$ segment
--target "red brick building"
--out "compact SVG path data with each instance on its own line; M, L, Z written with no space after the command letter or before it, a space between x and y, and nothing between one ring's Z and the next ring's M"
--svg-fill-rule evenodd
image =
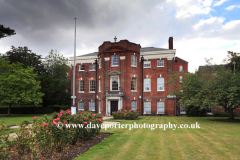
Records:
M178 71L188 71L188 62L185 61L175 56L177 50L173 48L173 38L169 37L169 49L151 47L141 48L140 44L136 44L128 41L129 40L121 40L118 42L113 42L107 41L100 45L97 52L79 56L76 57L75 88L75 96L76 94L75 104L78 110L94 111L103 115L111 115L112 111L123 110L133 110L138 109L141 115L151 114L152 115L164 115L173 116L180 113L180 107L176 105L176 96L170 96L170 90L174 86L170 84L166 86L164 84L171 78L168 76ZM73 62L73 57L69 59Z

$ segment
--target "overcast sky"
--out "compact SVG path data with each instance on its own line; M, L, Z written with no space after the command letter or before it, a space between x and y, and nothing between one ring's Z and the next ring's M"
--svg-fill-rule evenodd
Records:
M139 44L143 47L151 47L168 48L168 38L172 36L177 56L189 62L189 71L193 72L197 69L199 65L205 65L205 58L213 57L213 62L217 64L221 64L223 59L227 57L227 51L240 52L240 0L133 0L53 0L0 0L0 23L15 30L17 35L0 39L0 53L4 53L11 49L12 45L16 47L21 46L26 46L35 53L44 57L49 53L51 49L55 49L67 57L72 57L74 50L74 27L75 23L74 18L77 18L77 56L97 51L99 46L105 41L114 41L115 35L119 40L126 39L132 42Z

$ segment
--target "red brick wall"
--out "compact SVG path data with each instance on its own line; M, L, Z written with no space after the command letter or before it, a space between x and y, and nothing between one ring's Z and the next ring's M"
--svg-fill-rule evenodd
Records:
M141 96L142 98L142 64L140 61L140 51L141 45L132 43L126 40L122 40L116 43L105 42L99 47L99 51L98 58L101 58L101 68L97 70L97 83L96 90L98 98L96 102L95 107L96 112L98 112L98 101L101 100L101 113L104 115L106 112L106 101L105 97L106 93L106 87L110 90L110 75L107 74L112 71L118 71L122 73L119 76L119 83L124 95L123 104L123 110L131 110L131 100L135 99L137 102L137 107L140 111L140 114L142 114L142 100L138 97ZM176 104L176 99L167 99L167 97L170 93L169 86L164 86L164 91L157 91L157 80L160 76L164 78L165 84L169 79L168 73L174 74L173 73L178 70L179 65L183 65L183 70L186 71L188 70L188 62L176 57L177 62L174 61L174 59L170 61L166 58L162 58L164 61L164 67L157 67L157 59L149 59L151 62L151 68L143 68L143 80L148 74L148 78L151 78L151 92L144 92L143 97L144 101L148 100L151 101L151 110L152 114L157 114L157 102L161 100L165 102L165 109L166 115L174 116L176 112L175 110ZM89 71L90 63L84 63L85 67L85 71L79 71L79 64L77 64L76 69L76 90L75 94L76 96L76 100L75 105L78 106L78 101L83 100L84 102L84 109L89 111L89 103L91 100L95 101L95 93L89 93L89 78L93 77L93 80L96 80L96 71ZM137 91L135 92L131 91L131 78L135 76L137 79ZM112 67L111 62L112 55L115 53L118 57L118 67ZM78 93L79 89L79 81L81 77L85 84L85 89L84 93ZM134 53L137 57L137 67L131 67L131 57ZM98 89L99 83L99 77L101 81L101 93ZM105 60L106 56L111 59L107 62ZM125 56L125 60L120 60L121 56ZM169 72L170 67L172 71ZM107 87L106 82L108 82ZM173 89L173 84L171 86Z

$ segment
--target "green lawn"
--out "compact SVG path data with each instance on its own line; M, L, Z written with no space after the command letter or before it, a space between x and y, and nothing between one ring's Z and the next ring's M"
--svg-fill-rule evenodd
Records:
M44 117L44 114L39 114L41 115L37 114L33 114L29 115L13 115L9 117L5 115L0 115L0 119L5 119L5 125L10 126L14 125L18 125L22 120L27 120L31 122L32 122L34 116L38 117L41 118L39 117ZM48 117L51 117L51 114L49 114Z
M132 130L119 128L113 129L109 129L106 131L102 130L102 132L115 133L104 141L95 146L76 159L127 159L131 160L136 159L162 159L179 160L193 159L206 160L204 159L219 160L224 159L229 160L240 159L240 123L228 123L224 122L210 121L212 119L220 119L222 118L206 117L202 118L178 117L156 117L146 116L139 120L126 120L122 121L122 124L132 124L135 122L138 124L168 124L169 122L173 124L195 124L197 121L200 125L200 129L168 129L164 130L159 128L154 130L148 129L132 129Z

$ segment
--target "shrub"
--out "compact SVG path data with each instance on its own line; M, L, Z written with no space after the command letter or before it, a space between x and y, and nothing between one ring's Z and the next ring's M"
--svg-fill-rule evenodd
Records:
M8 142L9 133L5 133L6 130L8 130L4 122L5 121L3 118L1 121L0 119L0 159L7 159L10 154L9 147L9 140ZM1 134L2 133L4 132L4 134Z
M207 115L207 111L204 107L202 110L200 107L197 107L193 105L189 105L191 106L186 107L186 116L191 117L204 117Z
M112 115L114 119L124 119L124 114L122 110L120 110L116 112L112 112Z
M42 118L33 117L32 126L30 126L30 122L23 120L20 124L20 129L16 132L17 138L14 144L18 153L17 157L21 159L25 158L31 154L31 159L35 159L39 157L49 158L52 154L55 151L59 152L63 150L66 144L70 144L75 145L79 139L83 139L87 140L99 133L101 129L102 120L102 116L98 114L93 114L90 112L82 112L72 116L70 111L66 110L59 113L54 112L50 119L46 115ZM9 158L9 153L11 152L6 152L6 148L10 148L10 143L11 142L7 141L8 137L4 137L0 135L0 159L5 159ZM2 130L6 128L2 121L0 121L1 127ZM100 127L86 128L89 125L97 125ZM73 124L78 124L82 126L82 128L79 126L76 128Z
M120 119L133 120L138 118L139 114L138 110L133 111L135 110L124 110L126 111L119 110L121 111L113 112L112 114L114 119Z

